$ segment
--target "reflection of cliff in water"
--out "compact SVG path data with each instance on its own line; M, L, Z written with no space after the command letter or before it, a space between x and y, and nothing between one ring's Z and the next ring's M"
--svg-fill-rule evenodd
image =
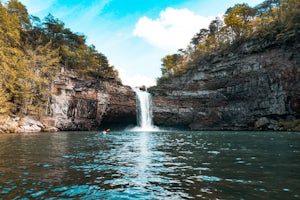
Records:
M33 176L42 177L41 181L52 183L58 181L66 176L66 171L63 165L63 156L67 154L68 148L68 135L64 134L57 134L40 133L36 134L30 134L8 135L0 135L1 140L0 157L0 166L10 166L9 168L1 167L1 173L6 174L10 174L10 179L17 180L21 179L25 179L29 176ZM1 179L2 177L0 176L0 182L4 183L6 181ZM12 144L9 146L5 145L7 144ZM19 177L20 173L23 176ZM13 155L13 158L9 157Z

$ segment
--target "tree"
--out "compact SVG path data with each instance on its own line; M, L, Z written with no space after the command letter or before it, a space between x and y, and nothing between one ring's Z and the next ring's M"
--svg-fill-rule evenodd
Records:
M21 27L20 26L18 17L14 15L11 15L9 14L7 9L0 3L0 42L2 42L0 47L17 47L20 43L20 31Z
M0 116L2 115L6 115L10 112L12 105L9 101L10 97L8 93L6 91L2 84L0 86L0 106L1 104L0 109ZM0 82L1 83L2 83L1 79Z
M183 70L184 66L182 65L183 57L179 54L174 54L172 55L168 55L162 59L162 66L161 70L162 72L162 76L166 78L169 77L171 77L177 74L181 71Z
M199 44L204 44L209 34L209 30L205 29L201 29L198 33L195 34L191 41L191 43L194 47L194 49L197 49Z
M2 105L1 113L9 113L17 110L13 102L18 100L21 95L20 89L21 85L16 81L18 77L19 73L24 65L22 57L23 56L22 51L18 48L20 43L20 31L21 29L18 17L14 15L9 14L8 10L0 3L0 72L0 85L1 107Z
M27 73L30 74L30 78L26 79L26 83L29 91L30 91L25 103L22 107L23 107L23 113L29 115L27 114L34 115L40 115L45 111L48 100L51 95L50 90L51 92L51 84L54 79L59 67L59 59L60 61L58 49L54 50L52 49L52 45L51 41L44 45L42 44L41 40L37 41L37 45L34 47L30 46L30 44L27 44L25 54L28 61L28 65L31 67Z
M266 14L268 15L272 15L272 11L274 7L279 7L280 3L280 0L266 0L254 7L255 11L256 9L256 15L261 17L262 16Z
M232 32L232 38L236 38L238 39L245 35L250 25L250 23L253 19L255 15L256 11L252 8L246 4L237 4L233 7L230 7L226 12L224 17L224 21L228 29L229 28Z
M29 30L31 26L29 18L28 12L25 6L17 0L10 0L9 2L8 0L7 8L8 12L10 15L14 15L18 17L20 23L23 30Z
M218 34L224 25L223 21L218 17L216 17L209 25L209 35L211 36L218 37Z

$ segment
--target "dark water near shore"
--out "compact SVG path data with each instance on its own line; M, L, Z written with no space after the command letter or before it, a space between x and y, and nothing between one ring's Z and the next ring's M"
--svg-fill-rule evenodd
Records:
M122 131L104 135L93 132L70 132L12 135L0 135L0 199L145 199L300 199L300 133L278 132L185 132L178 131L162 132L130 132Z

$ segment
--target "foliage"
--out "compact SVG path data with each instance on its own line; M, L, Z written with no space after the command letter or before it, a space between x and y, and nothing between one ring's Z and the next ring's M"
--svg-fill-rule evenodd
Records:
M50 14L42 20L37 17L29 15L25 6L17 0L9 0L6 4L0 3L0 70L2 73L0 75L0 115L28 115L39 116L45 113L50 93L51 84L61 66L79 73L81 76L104 80L112 80L120 82L117 71L110 65L106 56L96 50L94 46L87 45L85 36L81 34L72 32L71 30L65 27L64 23Z
M226 12L224 16L224 21L226 25L226 28L230 30L232 40L247 36L251 27L251 26L250 22L254 19L255 11L256 10L250 7L246 4L238 4L233 7L229 8Z
M164 77L168 77L173 76L179 73L183 70L183 67L181 65L183 61L183 56L182 56L179 54L175 54L171 55L168 55L162 59L163 64L161 65L163 66L161 70L162 70L162 76Z
M202 29L194 35L186 49L180 49L179 54L167 55L162 60L162 77L158 79L158 84L161 80L165 80L172 77L176 74L183 73L188 68L195 66L207 56L235 47L242 42L247 40L258 39L262 41L267 40L274 41L280 44L287 43L299 42L300 18L300 0L266 0L253 8L246 4L236 4L235 6L228 8L222 19L218 18L214 19L209 25L208 29ZM175 59L174 55L179 59Z

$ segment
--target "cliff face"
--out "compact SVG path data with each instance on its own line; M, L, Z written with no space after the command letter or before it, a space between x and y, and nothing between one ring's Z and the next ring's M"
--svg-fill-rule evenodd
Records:
M104 81L99 81L84 79L79 79L77 75L69 71L62 70L58 76L56 81L53 83L52 92L53 93L48 113L50 117L44 119L43 122L51 126L55 126L61 130L96 130L101 127L105 128L113 124L116 125L136 124L136 110L135 95L131 88L127 86L122 86L116 83Z
M290 119L299 117L300 113L300 56L299 45L295 44L290 46L279 46L273 43L261 43L257 41L253 41L241 45L238 49L233 52L224 52L217 55L213 55L198 63L189 69L183 74L163 82L159 85L150 89L153 96L153 114L155 123L163 125L185 125L197 130L206 129L278 129L278 121L282 119Z

